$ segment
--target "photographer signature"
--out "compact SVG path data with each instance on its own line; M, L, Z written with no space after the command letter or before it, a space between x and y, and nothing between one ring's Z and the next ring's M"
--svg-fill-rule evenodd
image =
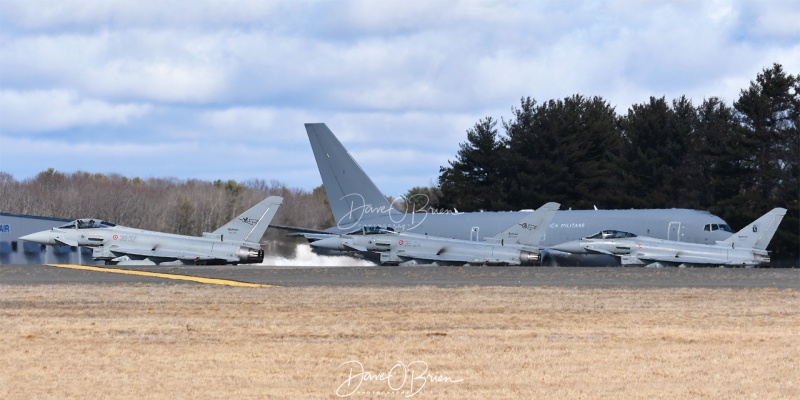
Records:
M430 200L427 195L421 194L416 194L409 197L401 196L387 204L377 206L366 202L365 198L359 193L351 193L342 197L340 200L346 200L350 202L350 210L341 217L337 222L337 226L341 229L349 229L359 224L364 217L370 218L378 216L388 216L394 224L401 224L405 226L405 229L411 230L423 223L428 214L448 214L457 215L459 211L441 210L430 206Z
M459 383L464 379L454 379L444 375L435 375L429 372L428 364L423 361L414 361L408 364L399 361L386 372L379 373L365 370L361 362L353 360L342 363L339 368L344 367L349 368L347 379L341 383L335 392L338 397L347 397L357 393L365 382L375 382L387 385L388 390L394 392L408 391L405 397L411 397L417 394L429 383Z

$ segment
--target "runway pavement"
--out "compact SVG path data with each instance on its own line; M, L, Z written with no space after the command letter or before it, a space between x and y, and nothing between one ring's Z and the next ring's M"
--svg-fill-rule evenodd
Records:
M347 287L370 286L392 287L427 286L445 287L492 286L609 288L614 287L643 288L759 288L800 289L800 269L657 268L621 267L614 268L536 267L282 267L249 265L227 266L202 266L94 267L90 270L73 268L69 266L29 265L0 265L0 284L26 285L75 284L164 284L175 285L198 284L219 284L237 286L252 284L299 287L308 286L343 286Z

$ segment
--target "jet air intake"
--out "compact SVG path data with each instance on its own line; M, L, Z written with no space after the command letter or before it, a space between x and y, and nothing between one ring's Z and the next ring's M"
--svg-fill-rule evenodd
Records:
M264 256L264 251L260 249L257 250L245 247L239 247L237 254L238 257L242 263L259 263L263 262Z

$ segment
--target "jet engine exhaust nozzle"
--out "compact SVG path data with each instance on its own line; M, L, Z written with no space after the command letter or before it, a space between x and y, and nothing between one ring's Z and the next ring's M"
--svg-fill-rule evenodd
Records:
M540 260L540 256L538 253L534 253L529 251L520 251L520 259L521 265L525 266L529 266L538 265Z
M237 255L242 263L259 263L263 262L264 256L264 251L260 249L252 249L245 247L240 247Z

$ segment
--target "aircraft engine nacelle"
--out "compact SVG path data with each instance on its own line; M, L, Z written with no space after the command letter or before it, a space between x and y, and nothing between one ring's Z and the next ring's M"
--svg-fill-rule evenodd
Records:
M755 266L764 266L769 267L770 265L771 260L769 255L767 254L759 254L757 253L753 255Z
M260 249L257 250L245 247L240 247L237 253L238 258L239 258L241 263L259 263L263 261L264 257L264 251Z
M527 251L521 251L519 256L521 265L524 266L534 266L539 264L540 257L538 253Z

